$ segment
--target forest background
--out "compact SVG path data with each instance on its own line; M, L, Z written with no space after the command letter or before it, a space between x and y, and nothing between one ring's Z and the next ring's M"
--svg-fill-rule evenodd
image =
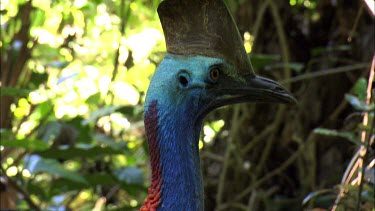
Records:
M150 179L149 156L143 121L143 106L146 92L153 73L165 54L164 38L156 10L160 0L13 0L0 0L1 20L1 144L1 186L0 191L1 209L38 210L137 210L146 197ZM213 112L205 120L200 142L201 160L204 177L206 210L374 210L374 113L373 86L375 37L374 0L234 0L226 2L244 38L244 44L257 74L277 80L293 93L299 103L295 105L245 104L226 107Z

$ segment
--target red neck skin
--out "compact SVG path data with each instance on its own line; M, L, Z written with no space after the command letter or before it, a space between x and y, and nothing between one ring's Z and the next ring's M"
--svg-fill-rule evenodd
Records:
M143 205L140 209L140 211L156 211L159 204L160 204L161 200L162 175L162 169L160 165L160 153L158 143L158 117L157 102L156 100L151 103L145 115L145 127L147 136L150 155L150 159L152 172L151 185L148 191L149 194Z

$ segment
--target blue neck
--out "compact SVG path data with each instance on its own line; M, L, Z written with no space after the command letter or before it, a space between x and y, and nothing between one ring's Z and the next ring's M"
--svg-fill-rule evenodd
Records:
M164 101L162 106L159 102L157 106L158 114L158 144L160 155L160 163L162 170L161 204L158 207L157 211L168 210L203 210L204 200L202 176L200 165L198 144L201 124L194 124L188 105L181 107L166 105Z
M170 54L167 54L157 69L152 79L146 96L145 107L145 124L150 150L152 170L152 183L149 196L146 201L145 206L157 207L157 211L164 210L174 210L203 211L204 203L204 195L198 145L201 126L203 121L201 116L197 116L203 108L204 103L202 100L206 93L202 87L205 86L207 73L202 70L208 70L213 64L224 63L219 59L197 56L188 57ZM182 86L177 75L181 73L185 73L186 79L190 81L191 86L187 87Z

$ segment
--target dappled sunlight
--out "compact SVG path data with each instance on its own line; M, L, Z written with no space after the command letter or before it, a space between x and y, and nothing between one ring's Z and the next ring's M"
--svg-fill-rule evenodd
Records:
M63 100L65 103L71 103L77 99L78 99L78 94L72 90L72 91L69 92L64 95Z
M19 118L23 118L21 117L25 116L29 115L31 106L28 101L24 98L22 98L18 101L18 105L13 112L14 112L15 117Z
M63 43L64 39L63 37L57 37L52 33L45 29L39 28L39 29L37 28L31 31L31 35L38 38L38 42L41 44L47 44L51 46L52 47L57 47Z
M245 49L248 54L252 52L252 49L255 37L254 36L249 33L251 32L245 32L244 35L244 45Z
M32 175L28 169L23 169L22 172L22 176L26 178L31 178Z
M112 26L111 19L110 15L107 13L107 9L106 5L102 4L99 4L97 8L97 12L98 12L96 17L95 18L95 23L97 26L105 28L106 30L110 30Z
M125 63L127 60L129 56L129 52L127 48L128 47L126 47L123 45L119 47L119 55L118 60L120 64L125 64ZM123 40L125 39L121 38L121 41L124 42Z
M19 128L18 131L17 136L15 136L19 139L22 139L26 137L26 135L30 133L32 129L34 129L38 124L38 122L32 121L29 121L22 123Z
M139 62L143 61L150 53L153 48L157 43L159 40L159 42L163 40L163 35L159 30L152 28L145 28L147 29L143 29L141 33L131 35L128 39L127 38L126 44L133 52L134 61L138 63Z
M123 102L122 104L136 105L139 101L139 97L140 97L138 92L134 87L127 83L119 81L115 82L114 82L111 88L113 92L114 94L115 92L116 97Z
M204 145L203 141L199 140L198 147L200 151L204 146Z
M72 37L76 37L76 42L72 42L65 48L59 48L59 57L54 57L56 66L41 70L41 73L49 72L48 87L40 87L29 94L29 101L35 104L55 98L54 110L56 118L72 118L78 115L87 117L93 107L80 105L82 102L99 93L99 99L108 100L108 92L114 95L113 103L123 105L137 105L140 101L140 91L145 93L149 84L150 77L156 68L155 64L150 62L149 55L158 44L163 42L163 35L160 29L146 28L139 32L130 30L130 36L121 36L118 30L119 17L109 14L109 9L106 4L99 4L96 8L96 14L93 20L94 25L86 25L91 23L85 21L83 12L79 9L89 3L85 1L64 2L58 10L70 7L66 12L70 12L74 20L74 24L66 24L61 30L61 35L58 31L59 25L63 18L62 13L57 13L51 10L51 1L44 4L40 1L34 1L34 5L41 8L45 13L47 18L42 27L34 27L31 31L32 36L37 37L40 44L45 44L53 48L57 48L63 44L65 39ZM135 65L128 69L123 66L119 66L118 80L111 81L113 68L112 58L119 47L118 64L124 64L130 59ZM131 3L131 10L139 10L137 4ZM24 111L16 108L19 117L25 115ZM96 61L101 65L91 65L86 62ZM59 68L65 61L67 66L59 70ZM75 50L74 56L70 48ZM128 51L132 51L131 59ZM43 50L38 55L44 55Z
M73 60L73 56L71 52L67 49L65 48L61 48L59 53L60 53L61 56L68 62L72 62Z
M81 192L80 193L80 198L83 200L89 200L90 199L92 194L91 195L91 191L83 191Z
M85 6L86 6L87 2L87 0L74 0L74 6L77 8L81 8Z
M132 199L130 202L130 206L134 208L138 206L138 202L136 200Z
M78 113L78 109L74 106L69 105L59 104L55 109L55 115L57 119L60 119L64 117L71 118L75 117Z
M48 101L48 95L47 97L46 90L44 89L38 89L40 90L36 90L31 92L30 93L28 97L29 102L33 104L38 104L46 101L47 99Z
M156 69L156 65L152 63L147 63L149 64L136 64L131 68L128 70L124 76L124 80L129 83L134 85L141 92L146 92L148 88L150 81L150 79L152 75Z
M59 13L53 12L50 8L46 8L44 11L44 12L46 16L46 20L44 23L44 27L42 28L45 28L52 33L57 33L59 30L59 24L62 20L64 14L63 13ZM64 32L62 35L64 36ZM60 34L59 37L61 36ZM48 5L47 3L46 5Z
M311 9L315 9L317 5L317 2L316 1L308 0L289 0L289 5L294 6L298 5L302 5L306 8Z
M103 132L109 133L111 129L111 125L110 118L109 116L106 116L99 118L97 122L98 127L102 128L105 131Z
M101 71L97 68L91 65L88 65L84 66L83 72L85 73L85 76L90 78L94 80L99 78L100 72Z
M12 166L8 168L6 172L6 174L10 176L14 176L18 174L18 170L16 166Z
M223 120L218 120L214 121L206 123L205 124L203 127L203 140L200 140L199 145L199 149L202 149L204 146L204 144L209 144L209 145L213 144L212 142L216 136L221 130L224 125L225 125L225 121Z
M8 7L9 1L10 0L0 0L0 9L3 10Z
M14 163L14 158L10 157L9 156L6 160L5 164L9 166Z
M70 36L77 36L77 38L81 38L82 37L84 33L83 28L77 26L67 25L63 28L62 32L62 36L65 38L69 37Z
M46 11L50 9L51 7L50 8L52 0L33 0L33 6L40 8L42 10Z
M78 115L83 116L85 116L89 113L90 109L89 111L89 106L85 105L79 105L77 109L77 111Z
M99 89L101 94L104 95L106 95L108 93L110 82L111 84L111 80L110 76L106 75L103 75L99 78L98 83Z
M124 129L126 129L130 128L131 124L128 120L128 119L124 117L124 116L119 113L114 113L110 115L110 121L114 123L114 127L115 127L119 130Z
M204 142L209 143L212 141L215 136L215 132L212 128L207 125L203 127L204 138L203 139Z
M77 90L81 99L86 99L90 96L98 92L98 88L97 85L94 80L93 80L89 78L83 78L80 80L76 81L75 86L78 90Z
M6 24L9 20L11 18L17 15L18 10L18 6L16 1L8 0L0 0L0 8L3 12L3 10L7 10L7 12L8 12L6 16L1 15L0 22L1 25Z

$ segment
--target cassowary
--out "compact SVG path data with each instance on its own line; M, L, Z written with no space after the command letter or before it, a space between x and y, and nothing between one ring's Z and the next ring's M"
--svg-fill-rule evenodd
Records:
M166 41L167 54L157 69L151 81L146 97L144 119L150 154L152 173L151 187L149 189L149 195L140 210L193 211L204 210L204 194L198 144L203 118L211 111L219 107L230 104L246 102L272 102L291 103L296 101L291 94L274 81L254 75L253 71L238 30L226 6L222 0L165 0L158 6L158 12L162 25Z

